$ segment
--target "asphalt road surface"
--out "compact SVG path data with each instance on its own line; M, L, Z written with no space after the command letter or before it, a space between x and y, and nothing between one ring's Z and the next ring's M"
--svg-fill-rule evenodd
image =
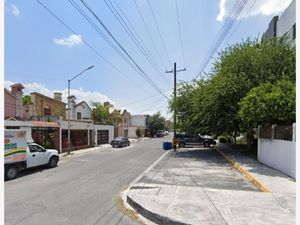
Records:
M71 156L64 160L61 160L57 168L49 169L42 167L28 170L20 174L20 177L14 180L5 182L5 225L104 225L123 225L140 224L123 215L115 206L115 199L121 189L127 185L132 181L150 165L158 159L164 152L162 149L163 138L156 138L133 143L132 146L118 149L108 148L102 151L96 151L79 155ZM171 139L170 135L163 139Z

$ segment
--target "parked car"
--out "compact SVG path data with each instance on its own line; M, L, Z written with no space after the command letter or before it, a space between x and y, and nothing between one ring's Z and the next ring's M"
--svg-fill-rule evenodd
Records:
M163 137L164 135L164 131L163 130L159 130L156 132L156 136L159 137Z
M32 142L28 143L28 139L27 135L30 135L24 130L11 129L5 130L4 135L5 133L4 140L4 166L5 180L9 180L14 179L18 176L19 171L29 168L43 165L47 165L52 168L57 166L58 160L59 162L59 157L58 150L54 149L47 149L37 144Z
M169 135L169 133L166 129L165 131L163 131L164 136L165 136Z
M118 137L114 138L111 142L111 144L113 148L116 147L121 147L130 146L130 142L128 138L123 136Z
M182 135L178 135L178 139L179 147L194 146L198 146L211 147L216 145L216 141L210 138L204 138L198 135L184 134Z

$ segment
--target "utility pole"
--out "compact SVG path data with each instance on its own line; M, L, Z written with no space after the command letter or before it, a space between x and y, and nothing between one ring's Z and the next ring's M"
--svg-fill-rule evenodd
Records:
M76 78L77 77L84 73L84 72L93 68L95 66L91 66L85 69L81 72L72 78L70 79L68 79L68 99L67 97L68 101L68 154L70 154L71 145L70 130L71 125L70 124L70 117L71 113L70 102L70 82Z
M173 73L174 75L174 94L173 92L174 98L174 111L173 118L174 116L173 123L173 128L174 132L173 141L173 148L176 152L177 139L176 138L176 120L177 114L176 105L177 89L177 79L176 75L178 71L179 72L186 71L186 68L179 70L177 70L176 65L176 61L174 64L174 69L170 71L166 71L166 73Z

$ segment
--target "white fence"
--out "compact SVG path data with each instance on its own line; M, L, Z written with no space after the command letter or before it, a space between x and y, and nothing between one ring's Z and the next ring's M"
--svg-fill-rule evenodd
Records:
M296 124L293 124L292 135L292 140L282 140L276 139L276 125L273 125L271 131L271 139L261 138L260 132L262 128L259 126L258 151L258 160L263 163L286 174L294 179L296 175L296 137L295 139Z

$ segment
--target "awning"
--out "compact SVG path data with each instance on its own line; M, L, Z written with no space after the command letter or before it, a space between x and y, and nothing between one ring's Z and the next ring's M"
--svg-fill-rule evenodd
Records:
M52 122L36 121L32 121L32 126L39 127L60 127L60 125L56 122Z

